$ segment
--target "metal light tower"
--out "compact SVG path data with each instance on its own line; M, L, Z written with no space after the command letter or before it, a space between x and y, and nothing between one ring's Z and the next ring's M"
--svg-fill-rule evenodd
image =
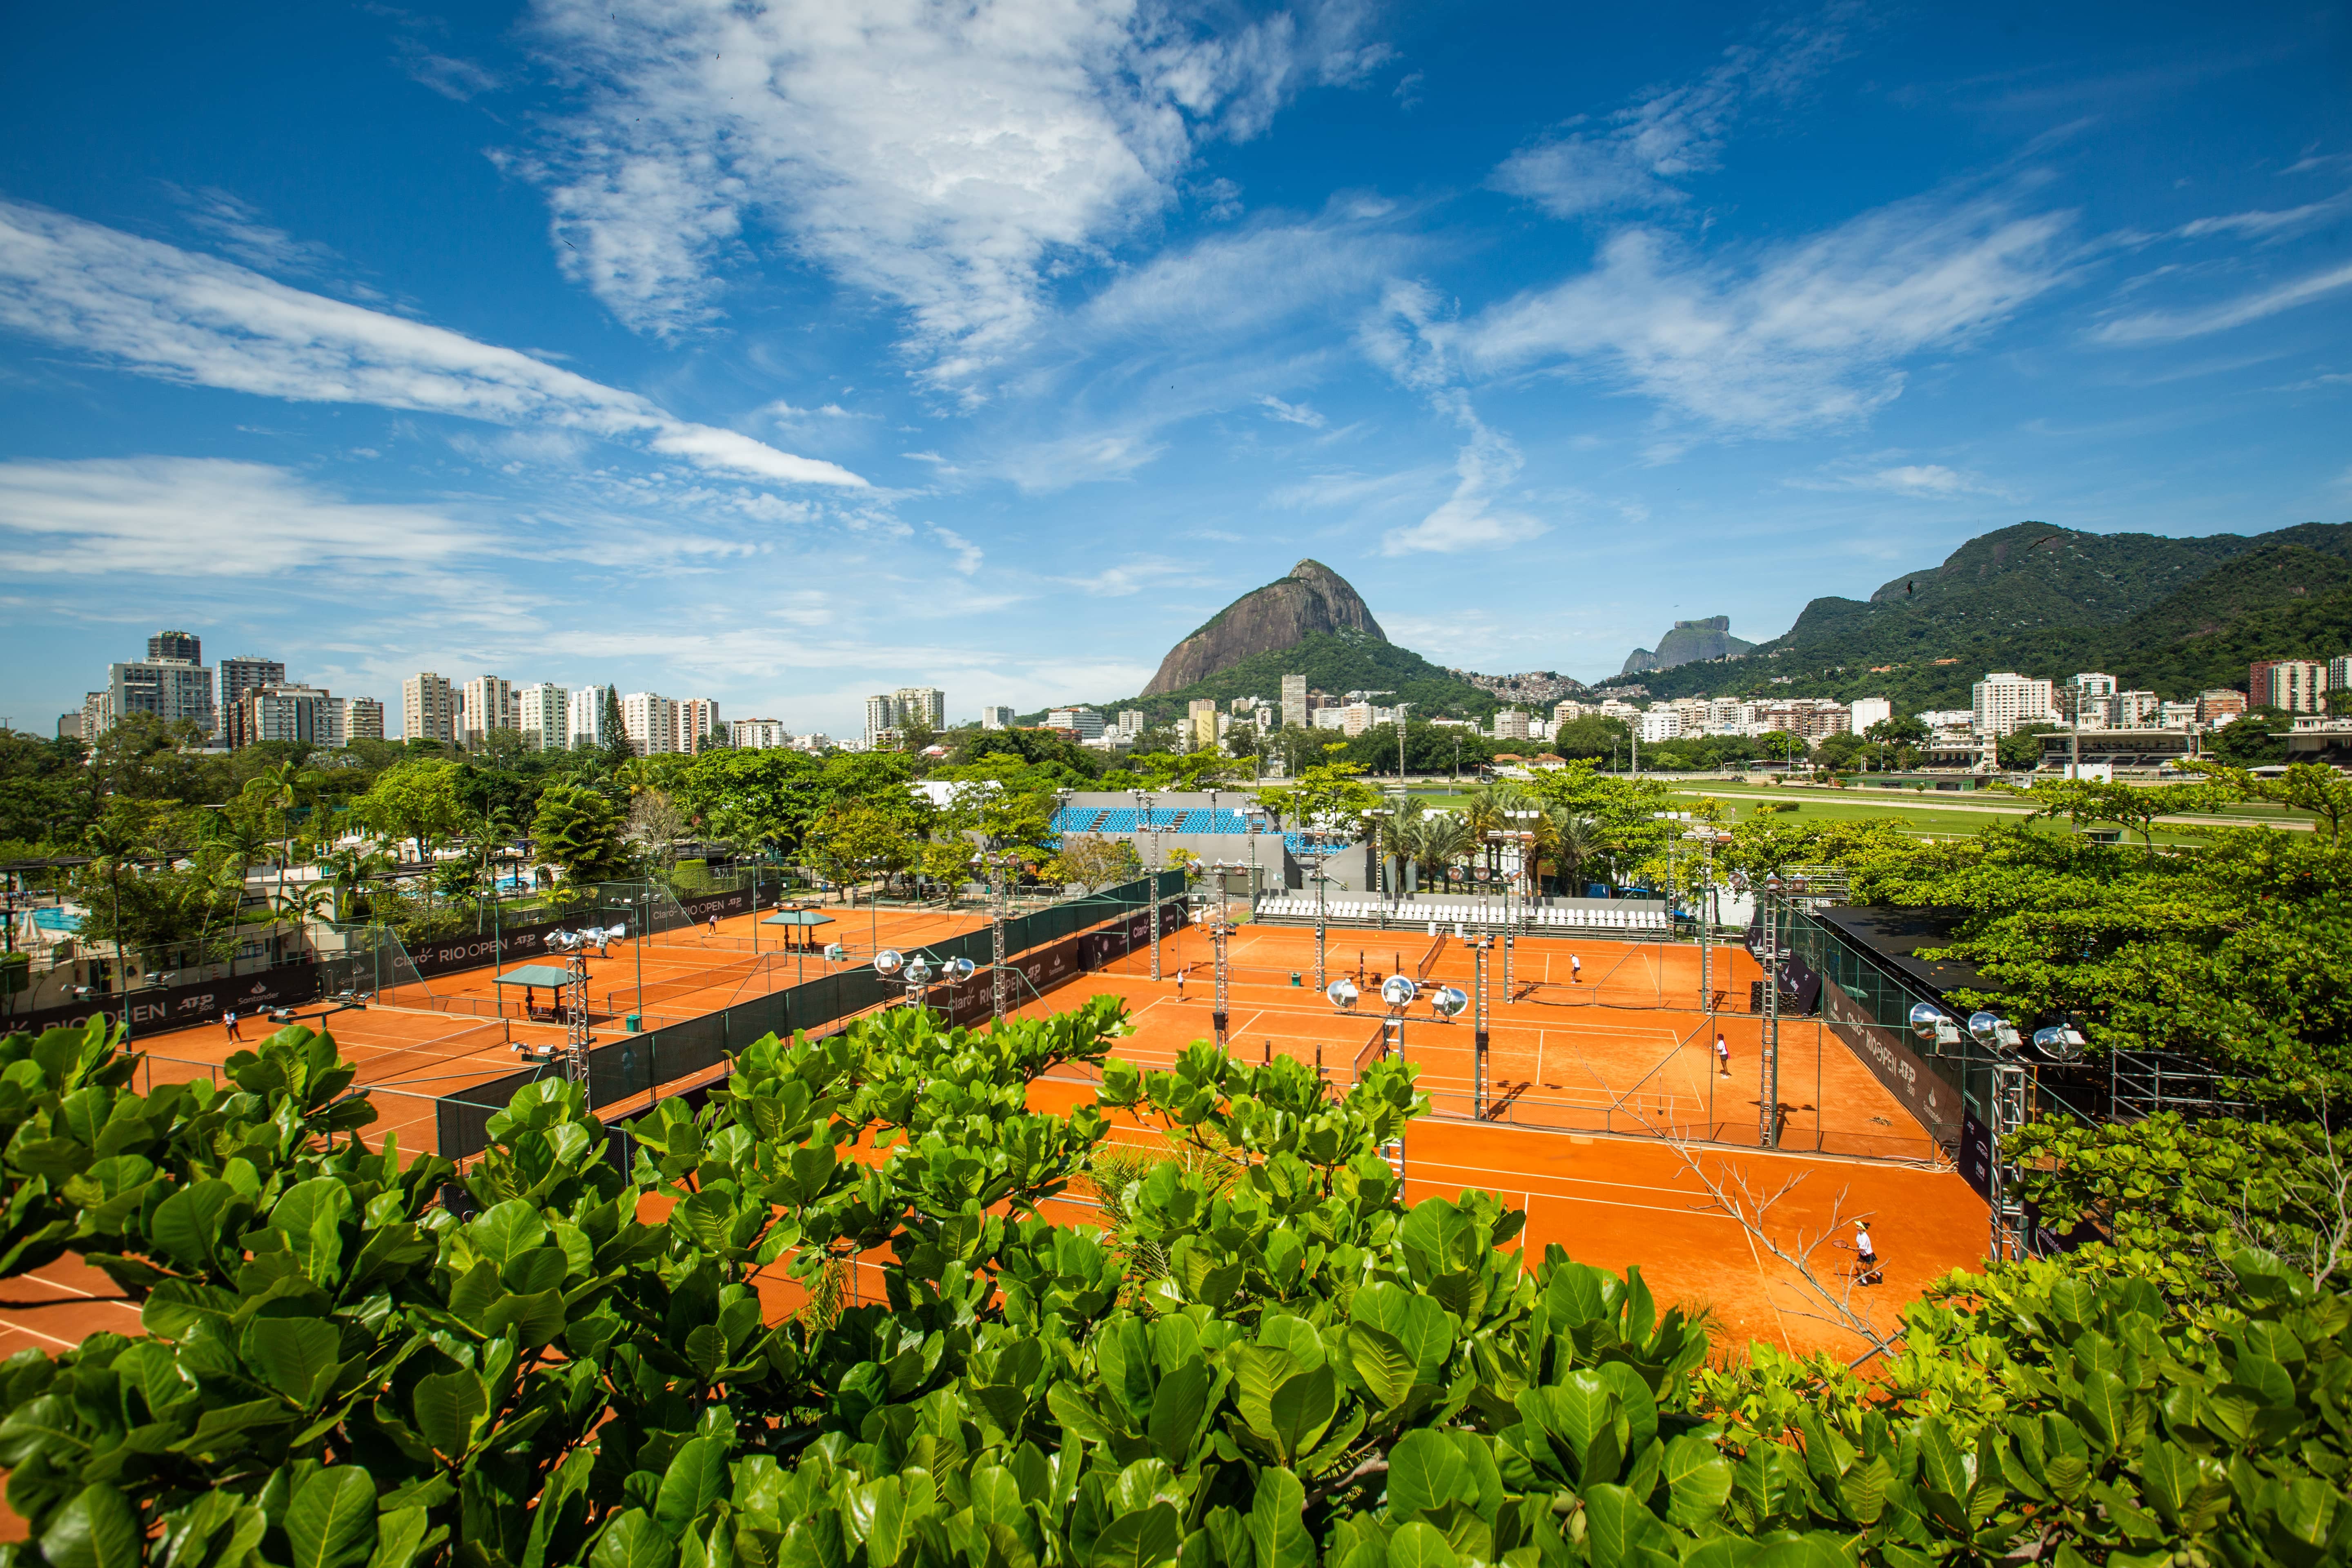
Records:
M1763 951L1759 955L1765 973L1760 1051L1759 1146L1767 1149L1778 1146L1778 1032L1780 982L1780 927L1781 880L1777 873L1767 876L1764 885Z
M992 905L991 927L992 951L992 1019L1000 1026L1005 1015L1008 977L1005 925L1008 910L1011 868L1020 858L1008 850L985 857L991 885Z
M1150 909L1150 977L1155 983L1161 979L1160 937L1161 933L1161 892L1159 879L1160 868L1156 864L1148 869ZM1151 834L1153 859L1156 863L1160 856L1157 826L1152 816L1152 795L1138 787L1130 793L1137 802L1141 820L1139 826L1149 828Z
M1215 1040L1221 1052L1228 1046L1229 995L1228 940L1232 931L1221 910L1211 927L1213 959L1213 1025Z
M1487 1110L1486 1084L1489 1046L1488 956L1493 940L1491 936L1482 936L1471 943L1474 954L1474 1119L1484 1120Z

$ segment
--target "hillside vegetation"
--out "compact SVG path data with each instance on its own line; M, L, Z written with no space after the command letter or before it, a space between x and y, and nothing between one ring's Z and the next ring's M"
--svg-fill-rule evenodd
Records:
M1885 695L1907 710L1967 706L1971 684L1991 668L2058 679L2089 668L2114 674L2126 686L2183 700L2208 687L2244 686L2248 661L2261 658L2328 658L2352 650L2352 524L2309 524L2259 536L2172 540L2146 535L2089 535L2028 523L1971 540L1937 569L1895 578L1865 601L1826 597L1811 601L1790 631L1744 659L1688 665L1639 677L1654 696L1778 694L1833 696Z
M1385 706L1400 700L1412 703L1416 717L1485 717L1502 706L1497 699L1408 649L1360 632L1310 633L1296 646L1253 655L1229 668L1171 692L1099 704L1105 711L1138 707L1156 724L1183 716L1190 700L1258 696L1278 701L1284 674L1306 675L1309 688L1336 694L1353 689L1394 691L1397 696L1381 700Z

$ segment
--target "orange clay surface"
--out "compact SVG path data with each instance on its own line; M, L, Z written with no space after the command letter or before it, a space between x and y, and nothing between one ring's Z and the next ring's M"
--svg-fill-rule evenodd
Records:
M1501 1120L1469 1119L1470 1016L1443 1024L1416 1004L1405 1026L1405 1052L1437 1106L1405 1139L1406 1199L1491 1190L1529 1215L1521 1243L1533 1256L1555 1242L1578 1259L1617 1269L1639 1263L1661 1302L1712 1306L1727 1349L1755 1339L1787 1349L1858 1354L1864 1345L1706 1191L1699 1177L1745 1180L1759 1197L1796 1181L1764 1219L1764 1233L1792 1252L1867 1217L1887 1262L1885 1285L1848 1290L1840 1273L1852 1254L1819 1245L1815 1271L1884 1329L1932 1279L1982 1261L1986 1208L1844 1046L1805 1019L1781 1026L1781 1152L1723 1146L1756 1139L1758 1020L1720 1015L1735 1076L1714 1074L1696 948L1529 936L1516 944L1509 998L1494 959L1490 1090ZM433 1097L513 1070L512 1040L561 1042L560 1027L488 1015L492 969L434 979L435 998L484 998L484 1015L378 1005L321 1016L323 1004L298 1009L299 1021L331 1032L381 1112L369 1142L394 1132L406 1153L433 1148ZM1275 1051L1321 1063L1337 1086L1352 1081L1359 1055L1381 1046L1378 1003L1340 1017L1312 990L1312 929L1243 926L1231 940L1230 1049L1255 1059ZM1024 1015L1064 1010L1097 994L1126 997L1138 1027L1117 1054L1154 1068L1212 1031L1211 942L1195 928L1164 943L1160 983L1141 952L1030 1003ZM138 1331L137 1311L102 1274L68 1258L0 1285L0 1351L66 1348L93 1331ZM1393 970L1470 989L1473 956L1458 940L1433 944L1423 929L1384 932L1332 927L1326 945L1329 972L1376 981ZM646 988L751 957L749 916L646 942ZM211 1074L241 1046L215 1024L145 1037L140 1086ZM984 916L879 914L871 933L846 931L850 910L832 939L908 947L982 923ZM653 1023L715 1009L745 994L746 978L719 978L665 1001ZM1758 970L1743 951L1715 949L1711 988L1740 1005ZM625 944L590 964L600 994L635 985L636 952ZM1033 1085L1031 1104L1057 1111L1093 1097L1092 1083L1055 1078ZM1081 1187L1046 1209L1058 1223L1089 1224L1097 1213ZM855 1270L861 1300L881 1300L878 1254ZM772 1314L798 1304L793 1286L761 1279ZM1160 1133L1115 1115L1114 1138L1149 1143ZM788 960L765 965L763 990L794 983ZM1676 1146L1647 1133L1662 1128L1724 1142ZM243 1029L248 1045L271 1026L254 1018ZM599 1109L625 1120L643 1102ZM1857 1153L1908 1156L1908 1162L1840 1157Z

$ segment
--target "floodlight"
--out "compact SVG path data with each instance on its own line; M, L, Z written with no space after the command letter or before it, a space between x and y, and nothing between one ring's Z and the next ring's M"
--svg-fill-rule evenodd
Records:
M1404 1008L1417 998L1420 990L1414 981L1402 974L1396 974L1389 977L1381 985L1380 994L1383 1002L1392 1007Z
M961 956L945 961L942 965L942 979L950 984L957 984L970 979L975 972L975 966L971 960Z
M1913 1032L1923 1041L1934 1041L1937 1031L1937 1026L1946 1021L1946 1015L1932 1004L1922 1002L1912 1006L1908 1016L1908 1024Z
M886 976L896 974L903 967L905 961L903 955L894 949L882 949L876 952L872 961L872 966L877 973Z
M921 986L929 984L932 977L932 970L924 958L919 954L907 963L904 973L905 979L909 985Z
M2055 1061L2065 1062L2078 1058L2088 1043L2085 1037L2070 1024L2062 1024L2037 1030L2032 1037L2033 1046Z
M1996 1043L2001 1020L1990 1011L1977 1011L1969 1017L1966 1026L1969 1035L1980 1044L1990 1046Z
M1357 1005L1360 994L1357 986L1349 979L1342 977L1333 981L1327 988L1327 998L1335 1008L1343 1011L1351 1011Z
M1442 1016L1448 1017L1458 1016L1468 1005L1467 994L1455 986L1438 987L1432 995L1432 1007Z

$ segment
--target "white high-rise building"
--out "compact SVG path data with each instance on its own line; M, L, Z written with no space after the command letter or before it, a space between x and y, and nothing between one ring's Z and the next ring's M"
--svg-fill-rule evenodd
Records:
M893 718L896 727L904 728L919 725L936 731L946 728L945 700L943 691L939 688L899 688L893 695Z
M235 731L241 744L269 741L305 742L324 747L341 747L345 742L342 707L327 690L304 686L268 685L247 689L239 696Z
M453 742L457 738L457 690L448 679L432 672L424 672L404 679L402 689L403 739Z
M2010 735L2023 724L2048 721L2055 718L2053 683L2048 679L2030 679L2012 672L1995 672L1972 686L1972 729L1979 739L1995 739Z
M620 700L624 734L632 751L638 756L669 753L676 750L676 701L648 691L624 695Z
M717 702L707 699L685 699L677 700L673 711L674 733L672 750L682 753L694 754L701 752L711 733L725 733Z
M1851 721L1853 731L1857 734L1864 733L1874 724L1892 720L1893 710L1891 700L1884 698L1864 698L1855 700L1851 706Z
M897 708L893 698L887 694L877 694L866 698L864 730L866 745L869 750L882 743L885 735L895 735L898 726Z
M1013 707L1003 705L984 705L981 710L981 723L983 730L1004 730L1013 727L1015 711Z
M493 730L519 730L515 689L509 680L491 675L482 675L466 683L459 697L459 726L466 744L478 747Z
M1082 706L1051 710L1045 717L1046 728L1073 730L1081 741L1098 740L1103 736L1105 727L1100 711Z
M2352 655L2344 655L2329 659L2326 666L2326 689L2332 691L2352 688Z
M594 685L572 690L568 696L565 731L569 749L602 748L614 739L606 733L606 699L613 689L608 686Z
M733 720L728 726L730 745L739 750L778 749L791 746L793 737L780 721L772 719Z
M1284 726L1304 728L1309 724L1308 690L1306 675L1286 675L1281 678L1281 721Z
M2112 726L2120 729L2136 729L2151 727L2158 723L2162 705L2158 694L2152 690L2135 689L2116 692L2110 697L2109 718Z
M1669 704L1658 703L1638 715L1638 737L1644 742L1654 743L1679 738L1683 731L1683 714Z
M515 696L519 728L528 744L540 751L562 751L569 748L570 692L566 687L542 682L523 687Z
M1123 741L1131 742L1136 740L1144 727L1145 716L1141 710L1131 709L1118 710L1116 716L1116 729L1118 736Z
M1524 741L1530 738L1528 713L1521 710L1507 708L1497 710L1493 721L1492 734L1494 739Z
M381 701L373 698L352 697L341 700L343 742L347 745L354 741L364 740L384 740L384 707Z

